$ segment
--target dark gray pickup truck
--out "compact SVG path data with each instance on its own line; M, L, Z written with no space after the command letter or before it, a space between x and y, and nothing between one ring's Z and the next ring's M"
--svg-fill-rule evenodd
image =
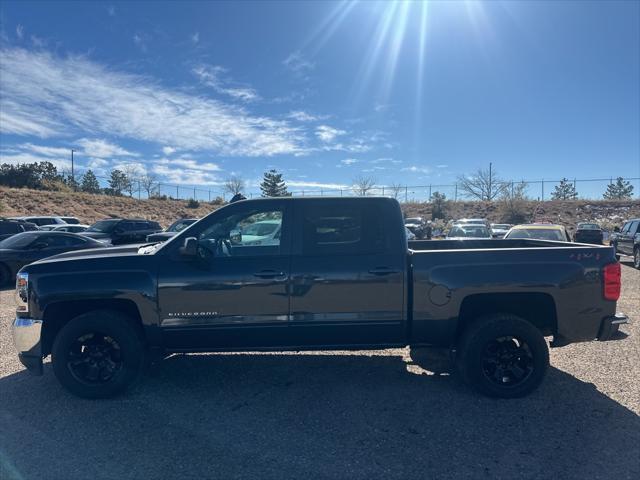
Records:
M174 352L339 349L368 349L433 346L450 348L462 378L485 395L514 398L532 392L542 380L550 360L545 336L553 337L551 347L592 340L608 340L627 319L615 310L620 291L620 266L611 247L531 240L451 240L407 242L400 207L394 199L370 198L277 198L241 201L215 211L165 243L62 254L24 267L17 276L17 317L14 324L14 339L23 365L41 375L43 358L51 353L54 374L65 387L78 396L97 398L118 395L137 379L147 357Z

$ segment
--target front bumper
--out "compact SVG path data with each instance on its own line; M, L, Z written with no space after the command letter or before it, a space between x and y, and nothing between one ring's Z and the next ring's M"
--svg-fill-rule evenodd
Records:
M608 317L602 320L600 330L598 336L598 341L606 341L612 339L618 331L620 325L629 323L629 318L625 315L621 313L616 313L614 316Z
M42 327L42 320L18 317L14 320L13 327L13 338L20 362L31 372L38 375L42 375L41 333Z

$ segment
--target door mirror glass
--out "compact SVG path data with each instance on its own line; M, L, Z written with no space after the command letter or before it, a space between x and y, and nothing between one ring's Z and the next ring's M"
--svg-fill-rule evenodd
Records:
M181 255L187 257L193 257L197 256L198 242L197 238L193 237L187 237L184 241L183 246L179 249Z
M235 245L238 245L242 243L242 233L239 229L235 229L230 231L229 238L230 238L230 242Z

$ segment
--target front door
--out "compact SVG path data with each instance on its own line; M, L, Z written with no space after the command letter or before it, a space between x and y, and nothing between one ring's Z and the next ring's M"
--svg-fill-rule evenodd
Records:
M174 350L199 348L203 350L272 347L285 342L289 311L289 254L290 242L288 201L266 200L261 202L233 204L222 209L196 225L167 245L166 258L160 262L158 284L160 323L165 346ZM194 257L186 257L179 252L187 232L189 237L197 237L199 253Z

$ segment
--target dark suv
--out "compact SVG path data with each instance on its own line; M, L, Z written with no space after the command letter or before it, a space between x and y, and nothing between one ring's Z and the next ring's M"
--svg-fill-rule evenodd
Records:
M163 230L157 222L140 219L105 219L95 223L85 231L82 234L106 244L117 245L136 243L145 243L148 234L149 235Z
M633 256L635 268L640 269L640 217L626 222L620 231L614 233L609 243L615 247L616 253Z
M21 233L27 231L32 231L38 229L37 225L33 224L33 223L20 220L0 218L0 240L2 240L18 233Z

